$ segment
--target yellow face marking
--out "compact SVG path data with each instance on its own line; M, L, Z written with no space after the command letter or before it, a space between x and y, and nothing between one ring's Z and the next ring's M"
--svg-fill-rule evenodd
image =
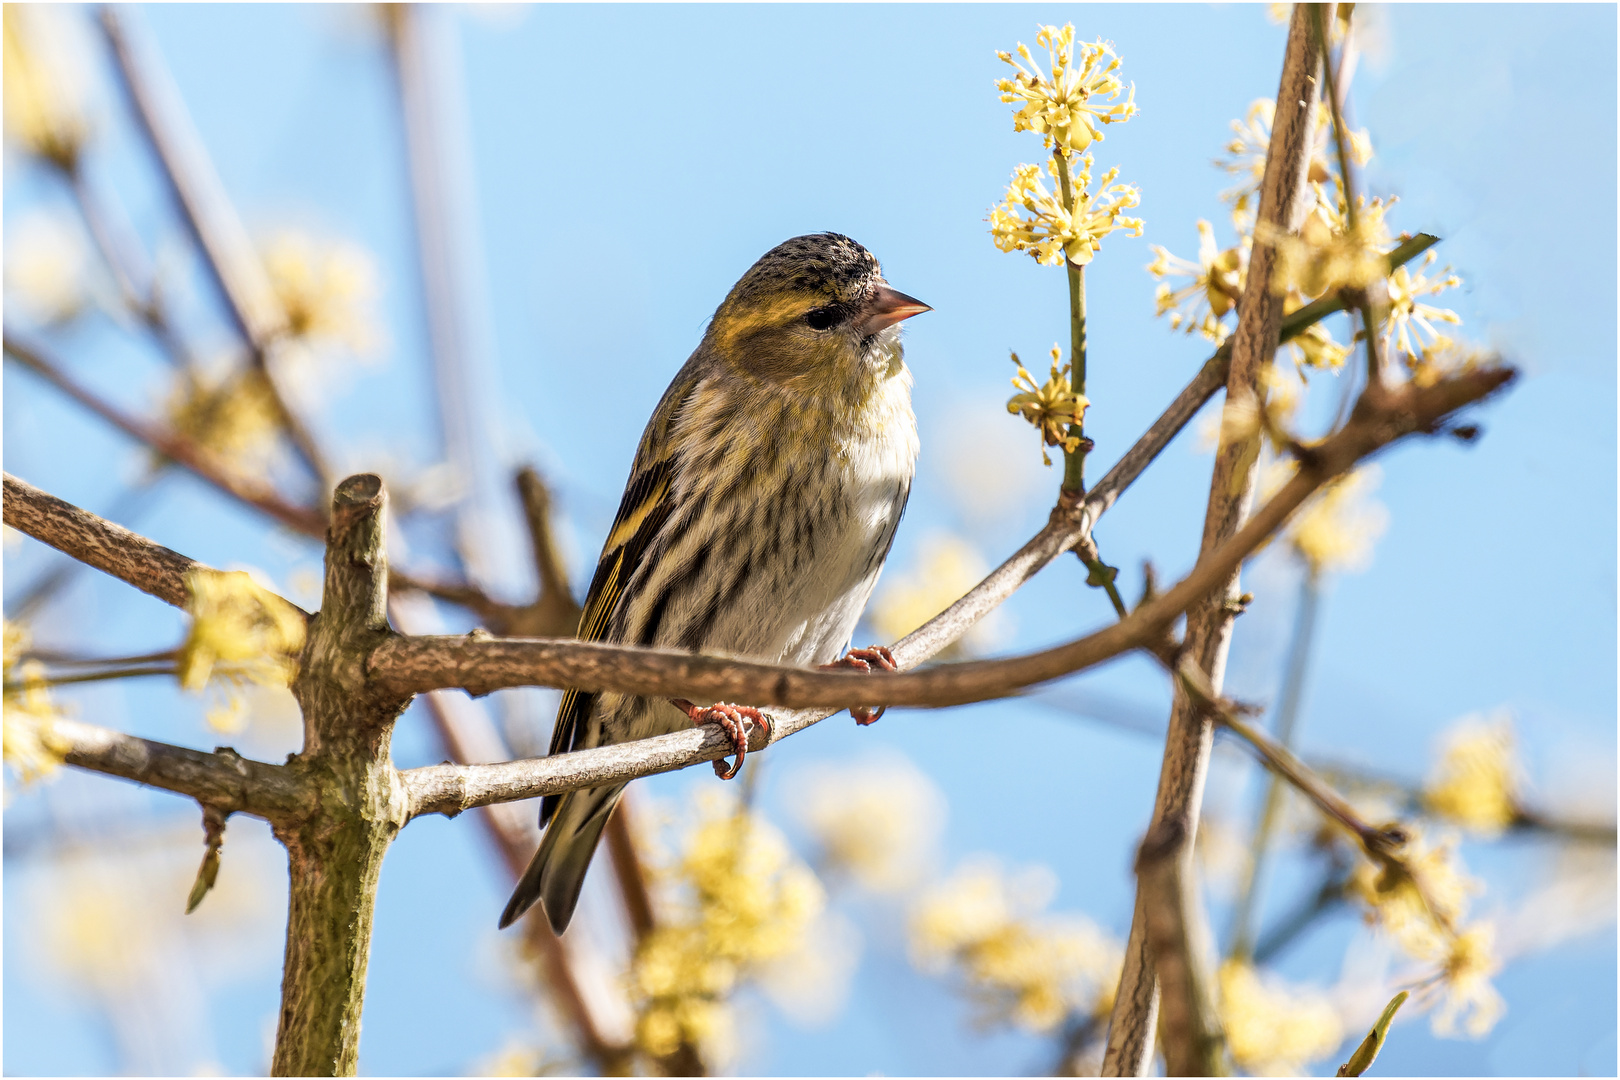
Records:
M718 342L723 350L729 351L741 340L765 328L790 323L818 305L818 301L811 297L783 294L769 300L756 299L749 302L743 310L728 311L720 321Z

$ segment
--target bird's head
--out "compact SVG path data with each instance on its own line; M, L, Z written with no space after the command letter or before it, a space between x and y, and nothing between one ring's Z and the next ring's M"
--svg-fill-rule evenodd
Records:
M886 285L876 258L860 244L835 232L794 237L767 252L740 279L717 310L705 340L722 360L748 373L786 383L857 383L899 368L899 322L927 310L929 306Z

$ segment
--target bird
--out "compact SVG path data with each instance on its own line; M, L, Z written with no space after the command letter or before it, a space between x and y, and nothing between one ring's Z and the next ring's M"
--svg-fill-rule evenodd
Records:
M708 323L700 343L670 383L648 422L583 606L578 636L584 640L721 653L788 664L894 671L894 660L885 648L846 649L889 552L908 499L919 445L900 337L903 321L932 308L886 284L876 257L847 235L828 232L790 238L761 256L733 286ZM748 706L568 690L560 702L550 754L646 738L694 724L718 723L732 742L734 764L713 763L722 780L736 775L746 751L749 722L768 728L768 716ZM625 785L616 783L542 798L542 841L500 918L504 930L539 900L556 934L569 926L593 852ZM872 723L883 710L854 708L857 723Z

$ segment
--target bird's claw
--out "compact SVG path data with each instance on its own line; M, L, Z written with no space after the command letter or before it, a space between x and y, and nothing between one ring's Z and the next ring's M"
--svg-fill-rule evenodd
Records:
M712 762L717 776L724 781L734 778L742 766L748 747L748 729L745 720L761 727L768 738L771 730L771 722L766 714L755 708L724 703L701 707L684 700L677 700L674 704L686 711L695 726L713 723L720 727L731 743L734 753L734 763L728 768L723 758Z
M891 651L882 645L850 650L841 660L821 666L825 669L848 668L869 673L875 668L883 671L894 672L899 670ZM886 706L873 707L855 706L848 710L858 725L865 726L875 722L885 713Z

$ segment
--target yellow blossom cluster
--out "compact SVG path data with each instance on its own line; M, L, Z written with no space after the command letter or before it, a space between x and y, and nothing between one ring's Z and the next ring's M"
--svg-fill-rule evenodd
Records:
M1489 835L1499 833L1513 821L1517 813L1516 791L1518 778L1511 721L1504 717L1493 722L1467 718L1447 732L1442 756L1424 788L1422 798L1427 810L1464 828Z
M188 609L193 621L177 656L177 673L182 687L198 692L215 679L237 686L244 682L270 686L288 685L296 673L298 658L305 641L306 626L303 614L271 591L256 583L248 573L197 569L185 575L191 599ZM238 730L243 722L243 702L239 694L231 693L209 709L208 721L219 730Z
M46 5L7 4L3 16L4 121L7 138L27 151L65 170L75 169L89 126L80 88L84 85L80 60L71 48L65 12Z
M638 1047L654 1058L666 1058L682 1045L701 1046L723 1040L730 1023L725 1000L751 968L790 953L800 945L808 927L825 906L825 893L815 875L793 855L781 833L734 799L705 790L694 809L695 823L673 865L656 871L660 883L673 888L678 900L638 949L631 970Z
M820 863L830 870L847 875L860 885L875 892L894 893L911 886L928 871L946 815L945 799L931 780L907 759L894 754L860 762L808 768L796 781L796 795L791 801L819 849Z
M929 890L916 904L909 919L913 961L926 970L953 970L987 1021L1011 1022L1032 1032L1050 1031L1070 1015L1103 1016L1112 1008L1123 952L1119 944L1085 919L1037 919L1054 889L1051 872L1039 867L1009 879L992 859L981 858L964 863L952 876Z
M1149 245L1156 258L1146 269L1159 281L1155 296L1157 317L1168 314L1172 331L1184 328L1189 335L1195 331L1218 346L1230 334L1230 328L1222 319L1234 309L1241 294L1251 245L1246 237L1229 249L1221 250L1216 242L1212 226L1205 220L1198 220L1197 227L1200 239L1198 259L1194 262L1177 256L1161 245ZM1167 278L1188 277L1188 284L1173 289Z
M1444 1037L1455 1036L1460 1031L1473 1038L1484 1037L1505 1012L1505 1003L1489 979L1501 968L1494 951L1494 929L1490 924L1480 923L1463 930L1452 939L1436 982L1442 996L1432 1019L1433 1031Z
M1286 984L1275 978L1264 978L1250 964L1230 959L1219 970L1219 1013L1234 1063L1250 1075L1265 1076L1304 1075L1307 1064L1335 1052L1345 1036L1336 1008L1322 993Z
M1017 70L1014 76L996 81L1003 103L1022 103L1014 117L1015 131L1031 131L1041 135L1047 149L1057 148L1062 152L1084 152L1090 144L1103 138L1097 125L1126 121L1136 114L1133 84L1123 102L1117 99L1125 87L1117 72L1122 62L1110 45L1101 41L1076 45L1073 24L1060 28L1044 24L1036 36L1037 45L1046 50L1049 75L1035 60L1029 48L1020 42L1016 47L1018 59L1003 50L997 57Z
M1258 99L1252 102L1244 119L1231 121L1233 137L1224 148L1225 156L1216 159L1215 165L1240 181L1235 186L1220 193L1220 198L1230 205L1234 227L1241 234L1247 234L1253 228L1275 114L1275 102L1271 99ZM1325 103L1317 102L1312 148L1307 178L1312 183L1322 183L1336 177L1335 152L1331 145L1331 111ZM1357 165L1365 165L1373 157L1370 139L1365 131L1350 131L1346 150Z
M262 476L270 469L275 453L282 419L271 388L262 371L250 367L233 373L210 375L188 370L179 376L166 407L172 428L219 459L236 474Z
M1364 569L1370 561L1373 545L1387 527L1388 515L1385 506L1369 497L1379 484L1381 473L1377 465L1361 466L1330 481L1294 516L1286 531L1286 538L1294 551L1315 574Z
M1024 367L1014 351L1010 356L1017 369L1011 383L1021 392L1012 396L1007 403L1008 412L1022 417L1037 429L1041 437L1043 462L1050 467L1051 460L1044 450L1044 446L1060 446L1068 454L1078 447L1078 438L1068 433L1070 426L1081 424L1089 401L1072 389L1070 364L1060 364L1062 354L1059 346L1054 345L1051 351L1051 374L1044 384L1036 384L1031 373Z
M270 283L284 311L290 336L304 343L342 346L359 355L375 349L379 335L371 306L376 294L376 269L368 253L351 243L323 241L301 231L284 230L271 235L262 247L262 257Z
M986 576L989 568L981 554L966 540L947 534L936 534L924 540L914 566L898 573L885 573L884 583L866 614L870 625L881 641L897 641L946 609ZM978 622L961 638L941 653L942 658L957 659L977 654L997 640L1006 619L997 608Z
M1090 191L1092 158L1089 154L1080 159L1080 170L1072 177L1070 198L1064 198L1061 189L1055 194L1046 188L1037 165L1019 165L999 207L993 208L988 218L994 243L1003 252L1026 252L1043 265L1057 266L1066 262L1079 267L1091 262L1103 239L1116 230L1126 230L1130 235L1142 236L1143 219L1122 216L1124 211L1139 205L1139 193L1135 185L1113 183L1119 171L1111 168L1098 179L1098 191ZM1050 160L1046 167L1055 180L1061 181L1059 165Z
M67 747L53 731L54 722L62 713L49 696L43 665L27 658L30 636L25 626L9 619L4 621L3 757L5 762L23 783L51 774L62 763Z
M1297 235L1271 233L1258 236L1258 241L1275 245L1278 255L1273 290L1282 295L1292 288L1310 300L1340 289L1360 290L1384 279L1387 273L1387 252L1394 246L1384 218L1394 200L1358 198L1353 225L1343 195L1329 196L1322 184L1315 184L1317 202Z
M1404 265L1395 270L1388 278L1388 308L1383 331L1383 344L1386 356L1400 359L1409 368L1414 367L1430 350L1448 347L1453 341L1436 327L1435 323L1460 324L1461 319L1456 312L1424 303L1420 298L1461 286L1461 279L1447 267L1432 275L1429 270L1437 260L1437 252L1430 250L1416 271Z
M9 313L20 314L31 321L48 325L68 322L83 311L89 298L88 284L89 254L81 227L67 214L54 211L32 211L8 228L5 247L4 276Z
M1376 866L1363 862L1351 877L1350 889L1367 907L1367 921L1387 933L1406 955L1437 970L1420 985L1420 1002L1436 1009L1430 1024L1437 1035L1455 1035L1459 1025L1473 1038L1487 1033L1506 1008L1488 979L1500 966L1492 951L1493 932L1487 923L1462 926L1470 895L1480 891L1479 883L1465 875L1450 839L1431 845L1415 829L1407 827L1411 836L1399 853L1399 861Z

